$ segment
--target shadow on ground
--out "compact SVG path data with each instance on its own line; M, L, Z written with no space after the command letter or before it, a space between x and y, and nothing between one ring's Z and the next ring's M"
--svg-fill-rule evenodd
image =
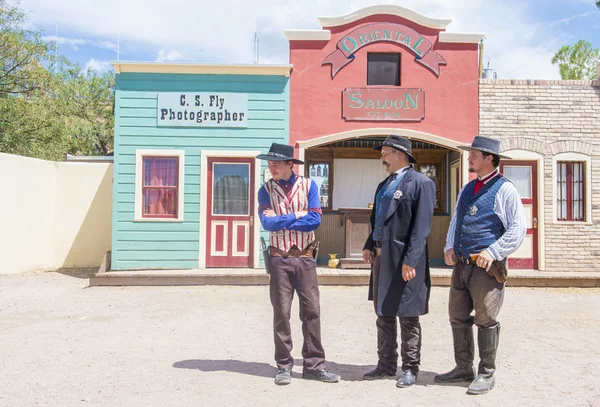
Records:
M62 274L70 277L82 279L89 279L94 274L98 272L98 267L93 268L63 268L52 271L52 272Z
M221 371L244 374L261 377L270 378L275 378L276 370L275 366L267 363L251 362L236 360L223 360L196 359L174 362L173 367L181 369L186 369L199 370L203 372L217 372ZM374 368L374 365L358 365L342 364L328 361L326 364L327 369L333 373L339 374L343 381L363 381L363 375ZM434 382L434 376L438 373L426 371L420 371L418 378L417 385L440 385ZM302 360L295 360L295 365L293 373L293 378L301 378L302 366ZM464 383L465 388L469 383ZM460 387L463 383L458 383Z

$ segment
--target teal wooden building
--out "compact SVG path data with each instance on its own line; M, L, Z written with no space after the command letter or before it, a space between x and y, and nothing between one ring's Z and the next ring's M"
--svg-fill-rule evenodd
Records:
M256 155L267 152L272 142L289 143L289 82L292 66L179 64L114 62L116 75L113 208L111 269L116 270L157 269L191 269L217 267L260 267L260 223L257 216L257 193L265 178L266 163L255 159Z

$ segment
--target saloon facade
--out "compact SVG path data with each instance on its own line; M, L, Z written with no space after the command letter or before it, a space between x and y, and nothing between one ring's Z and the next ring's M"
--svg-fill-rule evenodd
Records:
M296 168L318 184L324 219L316 237L321 241L320 262L325 263L330 253L339 255L343 268L361 268L362 246L369 231L368 216L376 185L386 176L373 147L391 133L411 138L417 163L415 169L429 176L436 184L437 194L429 248L432 265L443 265L443 246L459 188L470 179L465 155L457 146L468 144L478 133L502 139L506 155L515 159L501 162L501 171L514 182L522 196L530 228L523 246L511 257L511 267L561 271L597 269L600 246L597 220L600 215L600 192L594 187L593 168L600 164L597 138L600 133L600 83L596 81L508 81L479 79L479 43L484 34L447 32L450 20L433 19L399 6L372 6L344 16L319 18L320 30L289 29L284 32L290 43L290 66L229 66L115 63L117 74L113 240L112 269L166 268L261 267L256 198L257 189L269 176L264 163L253 158L275 141L293 144L305 165Z

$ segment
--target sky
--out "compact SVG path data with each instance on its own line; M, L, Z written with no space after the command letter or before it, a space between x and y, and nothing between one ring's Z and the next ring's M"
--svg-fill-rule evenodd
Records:
M289 62L288 44L283 29L321 29L317 17L344 15L358 9L377 4L397 4L433 18L450 18L453 22L447 27L447 32L484 33L484 65L495 69L499 79L560 79L558 67L551 64L552 57L561 46L573 44L581 39L589 40L595 47L600 47L600 11L592 0L403 0L397 2L358 0L353 1L329 0L223 0L215 2L203 0L21 0L20 7L28 12L29 29L43 30L48 40L58 39L59 52L83 67L104 71L112 69L110 62L118 59L122 61L201 62L244 64L254 64L254 38L257 34L259 42L259 64L284 64Z

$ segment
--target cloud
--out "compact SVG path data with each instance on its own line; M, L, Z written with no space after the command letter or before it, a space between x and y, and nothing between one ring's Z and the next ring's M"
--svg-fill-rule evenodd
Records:
M86 40L78 38L69 38L57 36L42 36L42 40L49 42L55 42L59 45L65 45L70 46L73 51L77 51L79 48L79 46L86 44Z
M360 8L379 3L371 0L308 0L301 2L286 0L258 0L252 1L232 0L213 3L194 0L172 0L167 3L156 0L106 0L99 2L91 0L66 1L62 0L22 0L22 6L33 11L30 16L38 24L53 27L56 21L63 27L85 38L114 38L119 32L121 40L121 50L134 50L136 55L149 55L163 61L185 60L203 62L232 63L254 63L253 41L255 32L259 34L261 63L287 63L289 59L288 43L283 33L285 28L318 29L317 17L343 15ZM491 66L497 70L500 77L524 78L528 75L550 75L558 79L558 69L551 64L548 54L552 54L562 45L563 37L549 44L530 59L531 54L555 35L556 27L546 26L538 9L519 0L414 0L394 2L431 17L454 19L447 31L454 32L482 32L487 34L485 42L485 57L491 57ZM583 0L547 1L552 4L554 16L546 19L573 18L567 8L580 11ZM595 15L581 17L568 28L580 26L585 22L595 23Z
M106 49L114 51L118 50L117 49L117 44L110 41L92 41L80 38L71 38L53 35L51 36L43 36L42 40L50 42L55 42L59 45L65 45L70 46L73 51L78 51L80 47L84 46L89 45L102 49Z
M91 58L85 65L85 66L82 71L85 72L91 70L93 70L101 73L112 69L112 67L109 61L101 61Z
M184 59L182 53L177 50L168 50L164 48L162 48L158 53L156 61L159 62L173 62L178 61Z

